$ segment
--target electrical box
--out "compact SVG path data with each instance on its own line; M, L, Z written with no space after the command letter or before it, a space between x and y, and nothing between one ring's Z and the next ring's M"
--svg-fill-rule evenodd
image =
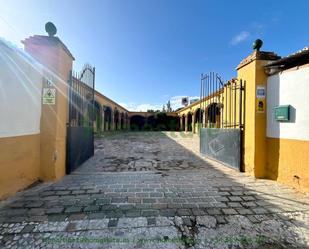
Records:
M281 105L283 106L279 106L275 107L275 120L280 122L281 121L290 121L290 105Z

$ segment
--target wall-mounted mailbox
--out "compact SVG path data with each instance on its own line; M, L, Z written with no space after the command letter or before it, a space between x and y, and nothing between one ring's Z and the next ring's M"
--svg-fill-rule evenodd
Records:
M290 105L283 105L275 107L275 120L278 121L290 121Z

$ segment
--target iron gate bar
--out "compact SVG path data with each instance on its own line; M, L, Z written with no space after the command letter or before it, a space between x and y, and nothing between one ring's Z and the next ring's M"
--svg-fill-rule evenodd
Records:
M207 120L201 128L207 127L201 130L201 150L207 145L203 144L203 136L205 136L205 129L216 129L220 135L220 140L224 145L224 139L222 140L223 134L229 134L219 132L225 129L227 133L232 129L240 131L234 135L225 135L228 137L234 137L236 139L238 148L234 146L235 150L235 156L239 159L237 164L239 164L236 168L240 169L243 161L243 135L244 123L245 95L243 92L245 89L245 82L241 79L233 79L224 83L219 75L213 71L207 74L201 74L201 91L200 95L202 103L200 103L200 121ZM215 140L219 138L214 138ZM235 169L235 164L233 166Z
M203 85L203 72L201 75L201 80L200 85L201 83L200 99L200 113L199 114L200 118L200 122L201 122L202 116L202 111L201 113L202 107L202 103L203 99L202 96L203 98L202 94L204 90Z
M243 89L242 84L242 79L240 79L240 83L239 100L239 116L240 134L240 152L239 150L240 156L240 171L243 171L243 161L244 163L243 154L243 134L242 117L242 104L243 106L242 99L242 93Z
M93 68L89 65L85 65L81 74L71 71L69 75L68 84L68 104L69 106L67 132L67 147L66 170L67 173L71 173L75 169L94 154L94 140L93 127L94 97L95 75L95 68Z

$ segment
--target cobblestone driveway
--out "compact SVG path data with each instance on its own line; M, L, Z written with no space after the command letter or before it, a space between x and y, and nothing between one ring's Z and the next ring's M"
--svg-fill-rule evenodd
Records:
M44 183L19 193L15 197L0 203L0 247L7 248L308 248L309 238L309 205L308 196L271 181L255 179L216 163L206 161L198 156L198 136L184 136L178 133L143 132L111 134L96 140L96 155L72 174L53 184Z

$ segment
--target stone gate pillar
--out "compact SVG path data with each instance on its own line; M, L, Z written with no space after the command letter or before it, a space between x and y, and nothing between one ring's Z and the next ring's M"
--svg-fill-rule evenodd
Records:
M59 38L51 34L50 36L36 35L26 38L23 42L25 51L26 51L43 65L44 78L42 86L43 88L43 95L45 90L52 89L55 93L54 102L50 103L44 102L42 99L42 108L40 130L40 178L43 180L55 180L60 178L65 175L66 169L66 125L68 121L68 100L67 96L68 92L68 78L71 71L74 58L67 47L65 45Z
M246 81L245 90L245 106L246 114L245 112L244 151L244 170L258 178L265 177L266 153L266 107L262 111L257 109L257 98L256 92L258 87L266 90L267 76L264 70L264 66L271 60L276 60L280 58L272 52L265 52L256 50L240 63L237 68L238 80Z
M188 130L188 115L189 114L185 115L185 132L189 131Z

